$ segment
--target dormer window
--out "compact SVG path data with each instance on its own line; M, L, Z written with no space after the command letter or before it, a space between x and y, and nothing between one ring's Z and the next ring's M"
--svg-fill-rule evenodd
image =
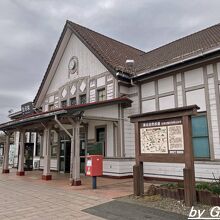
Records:
M101 89L97 91L97 97L98 101L105 101L106 99L106 92L105 88L103 89Z
M86 104L87 100L86 102L86 94L82 95L80 97L80 104Z
M50 104L48 107L49 112L50 111L54 110L54 104Z
M76 105L77 104L76 99L76 97L72 98L71 97L70 102L71 107L72 105Z
M61 100L61 107L63 108L67 107L67 100L63 100L62 102Z

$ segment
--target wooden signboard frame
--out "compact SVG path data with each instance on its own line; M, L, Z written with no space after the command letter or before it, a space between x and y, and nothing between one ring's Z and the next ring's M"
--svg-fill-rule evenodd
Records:
M135 124L135 152L136 164L133 168L134 184L134 195L144 195L143 166L143 162L176 163L185 163L185 168L183 169L185 202L186 206L191 206L196 203L195 177L194 164L193 150L192 145L191 116L197 114L198 106L194 105L191 106L183 107L140 114L130 116L131 122ZM154 143L153 147L150 145L155 152L150 152L151 148L149 148L149 139L141 139L141 129L148 128L142 132L147 133L149 130L149 134L154 134L150 129L158 130L162 127L169 129L169 126L175 125L181 125L183 134L183 143L184 149L170 152L169 146L167 146L167 150L163 150L166 146L160 151L156 153L155 148L160 150L155 143L156 138L152 136L153 142ZM169 136L168 135L164 141L168 141ZM157 134L161 131L156 131L156 136ZM158 134L159 138L158 144L161 138ZM143 140L147 143L143 145ZM142 151L146 150L148 153ZM161 136L165 136L164 134Z

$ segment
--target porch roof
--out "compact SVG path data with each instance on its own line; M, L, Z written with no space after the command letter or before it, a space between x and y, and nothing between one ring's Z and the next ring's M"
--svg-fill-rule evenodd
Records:
M107 106L109 105L122 104L124 108L125 107L130 107L132 102L133 101L126 97L121 97L117 98L103 101L89 103L77 105L68 106L63 108L59 108L51 111L41 112L36 113L27 115L17 119L6 122L7 123L0 124L0 130L4 131L11 130L24 126L26 126L37 123L47 122L53 119L55 115L64 116L72 116L72 114L78 112L82 112L85 110L101 107Z

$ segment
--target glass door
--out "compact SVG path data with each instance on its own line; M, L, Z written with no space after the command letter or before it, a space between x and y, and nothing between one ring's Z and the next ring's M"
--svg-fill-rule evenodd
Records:
M60 172L64 173L65 171L65 142L61 142L60 147L60 169L59 167Z
M106 154L105 149L106 135L106 131L105 127L100 127L102 128L96 128L96 141L97 143L101 143L103 147L103 156L105 156L105 152Z
M68 141L61 141L60 148L60 172L65 173L71 172L70 171L70 157L71 147L71 143L68 139Z
M33 170L33 155L34 143L26 143L25 146L25 154L24 152L25 162L24 167L25 171Z

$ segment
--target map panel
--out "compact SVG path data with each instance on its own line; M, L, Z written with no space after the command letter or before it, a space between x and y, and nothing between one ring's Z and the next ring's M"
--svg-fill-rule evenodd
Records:
M167 132L167 127L165 126L160 126L162 127L158 127L142 128L140 129L141 147L141 153L168 153L168 149Z

